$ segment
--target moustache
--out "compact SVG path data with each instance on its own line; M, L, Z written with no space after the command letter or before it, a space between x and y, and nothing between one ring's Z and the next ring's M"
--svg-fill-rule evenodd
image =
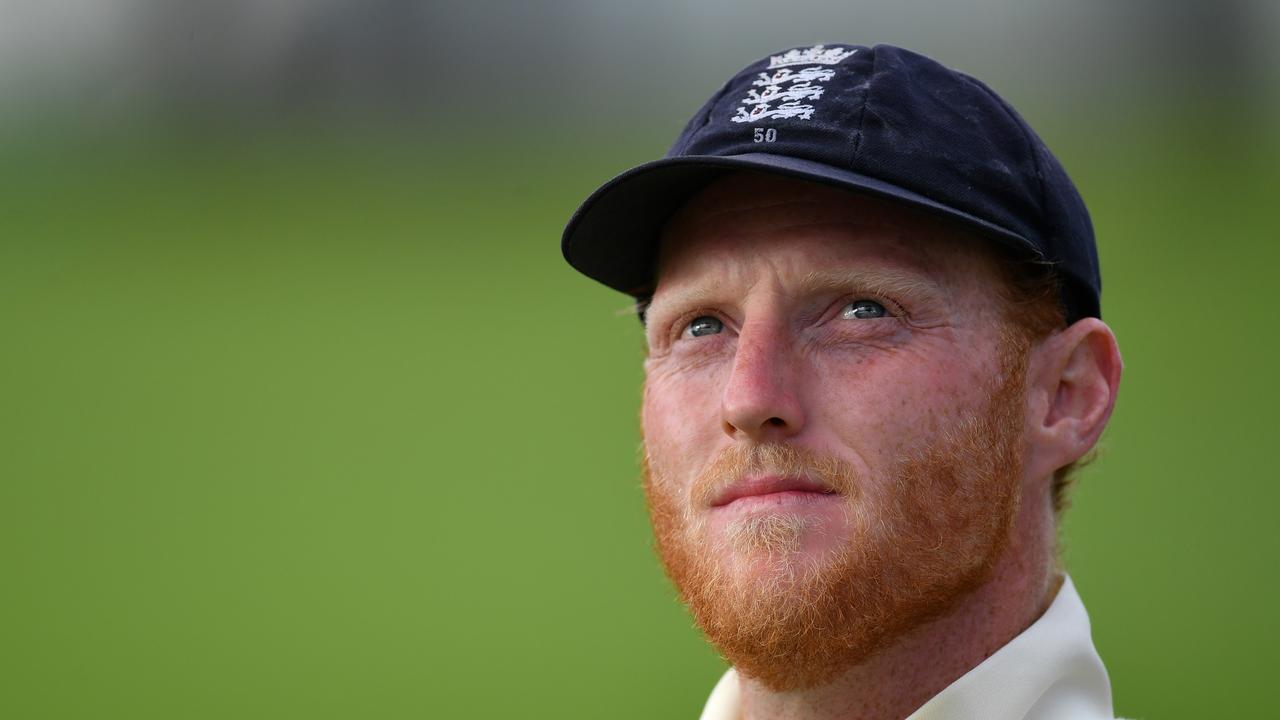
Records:
M690 488L691 507L708 508L735 484L745 478L772 475L789 478L798 478L821 486L823 490L851 497L857 494L859 483L859 472L852 464L840 458L792 445L774 443L755 445L736 445L728 447L700 472Z

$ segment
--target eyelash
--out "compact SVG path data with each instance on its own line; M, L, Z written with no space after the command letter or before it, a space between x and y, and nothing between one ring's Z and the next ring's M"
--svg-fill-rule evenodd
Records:
M710 308L703 308L690 311L685 313L672 323L671 340L675 341L684 337L692 321L700 317L706 316L713 317L720 321L727 329L730 325L727 318L720 313Z
M860 300L870 300L883 306L887 313L886 318L896 318L904 321L908 320L908 315L904 307L894 299L886 296L869 293L855 293L846 295L836 303L832 316L833 317L849 305Z
M851 303L861 300L870 300L883 305L888 313L887 317L907 321L909 317L904 307L893 298L875 293L848 293L840 298L823 317L823 322L829 321ZM692 321L700 317L707 316L717 318L727 329L731 325L723 314L711 308L703 307L683 313L671 325L670 338L672 342L684 337Z

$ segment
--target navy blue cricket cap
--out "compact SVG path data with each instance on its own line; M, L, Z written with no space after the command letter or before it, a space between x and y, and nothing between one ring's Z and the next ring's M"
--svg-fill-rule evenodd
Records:
M900 202L955 221L1000 244L1021 258L1051 267L1061 281L1063 306L1069 322L1088 316L1100 317L1101 281L1092 224L1083 201L1062 166L1022 118L986 84L921 55L893 46L819 45L794 49L756 61L731 78L694 116L664 158L631 169L601 186L577 209L563 233L562 252L573 268L610 287L641 299L652 293L660 232L669 218L696 192L726 171L751 170L808 180Z

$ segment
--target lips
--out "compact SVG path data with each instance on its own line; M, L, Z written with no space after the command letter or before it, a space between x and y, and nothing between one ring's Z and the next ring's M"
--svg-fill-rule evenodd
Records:
M824 484L804 477L771 476L764 476L743 478L731 485L715 496L711 503L711 507L722 507L744 498L763 498L767 496L802 495L828 496L837 494L835 490Z

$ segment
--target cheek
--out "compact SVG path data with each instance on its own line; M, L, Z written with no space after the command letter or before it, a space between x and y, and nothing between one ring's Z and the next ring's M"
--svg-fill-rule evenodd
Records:
M956 415L980 410L986 404L991 377L983 362L953 353L904 349L862 357L853 363L839 357L825 357L815 365L816 389L812 400L820 409L821 424L838 437L840 443L855 450L871 467L884 468L936 441Z
M721 396L713 379L702 373L696 374L663 375L651 372L644 387L641 422L645 444L652 468L663 477L686 479L706 460L717 445Z

